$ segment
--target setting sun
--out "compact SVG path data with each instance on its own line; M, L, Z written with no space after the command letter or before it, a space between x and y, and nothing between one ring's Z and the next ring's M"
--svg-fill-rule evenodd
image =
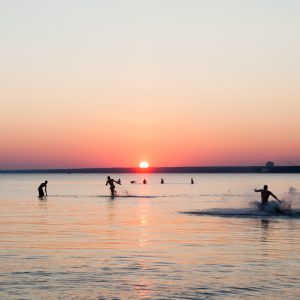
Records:
M148 162L142 161L144 162L140 162L139 167L142 168L148 168L149 166Z

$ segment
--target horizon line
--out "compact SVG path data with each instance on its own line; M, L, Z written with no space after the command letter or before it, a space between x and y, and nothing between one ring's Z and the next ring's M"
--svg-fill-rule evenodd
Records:
M236 172L240 171L249 172L259 172L286 171L293 171L300 172L300 165L281 165L277 166L257 165L219 165L217 166L183 166L161 167L150 167L146 168L134 167L100 167L62 168L48 168L26 169L0 169L0 173L12 173L17 172L21 173L32 172L40 173L38 172L66 173L70 173L74 172L79 173L91 172L98 173L96 172L103 173L107 172L118 173L163 173L167 171L174 171L186 173L190 171L198 172L205 171L222 171L226 172L227 171Z

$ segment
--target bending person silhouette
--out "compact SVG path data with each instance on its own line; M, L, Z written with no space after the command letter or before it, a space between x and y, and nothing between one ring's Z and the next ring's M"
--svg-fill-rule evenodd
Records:
M118 181L116 181L109 176L107 177L106 186L109 184L111 192L111 195L112 197L115 196L116 192L114 183L116 183L120 185L122 184Z
M46 195L47 197L47 185L48 181L46 180L45 182L41 183L39 187L38 186L39 197L41 198L45 196ZM43 189L43 188L45 189L45 194Z
M254 189L255 192L260 192L261 194L261 198L262 204L261 202L262 207L266 206L268 204L268 200L270 195L274 198L279 202L281 202L272 192L268 190L268 186L266 185L265 184L263 189Z

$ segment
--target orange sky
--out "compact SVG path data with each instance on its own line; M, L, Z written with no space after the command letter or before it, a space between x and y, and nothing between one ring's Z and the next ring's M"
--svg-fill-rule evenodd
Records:
M300 32L300 23L297 12L300 7L298 1L246 1L242 4L235 1L210 1L206 3L198 1L159 1L144 2L127 0L122 2L114 1L109 3L95 2L70 4L64 1L42 4L38 1L14 4L10 1L2 1L0 5L0 32L3 46L1 50L0 91L1 106L0 117L0 169L33 168L96 167L126 167L137 166L143 159L153 166L260 165L271 159L278 164L298 165L300 160L300 123L297 118L300 108L299 96L300 52L300 41L295 38Z

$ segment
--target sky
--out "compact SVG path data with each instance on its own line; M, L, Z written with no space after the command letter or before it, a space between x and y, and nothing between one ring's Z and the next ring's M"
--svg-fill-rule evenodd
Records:
M197 166L262 165L270 160L279 165L300 165L300 38L300 1L288 0L121 0L50 0L0 0L0 142L0 169L15 169L102 167L133 167L146 160L152 166Z

